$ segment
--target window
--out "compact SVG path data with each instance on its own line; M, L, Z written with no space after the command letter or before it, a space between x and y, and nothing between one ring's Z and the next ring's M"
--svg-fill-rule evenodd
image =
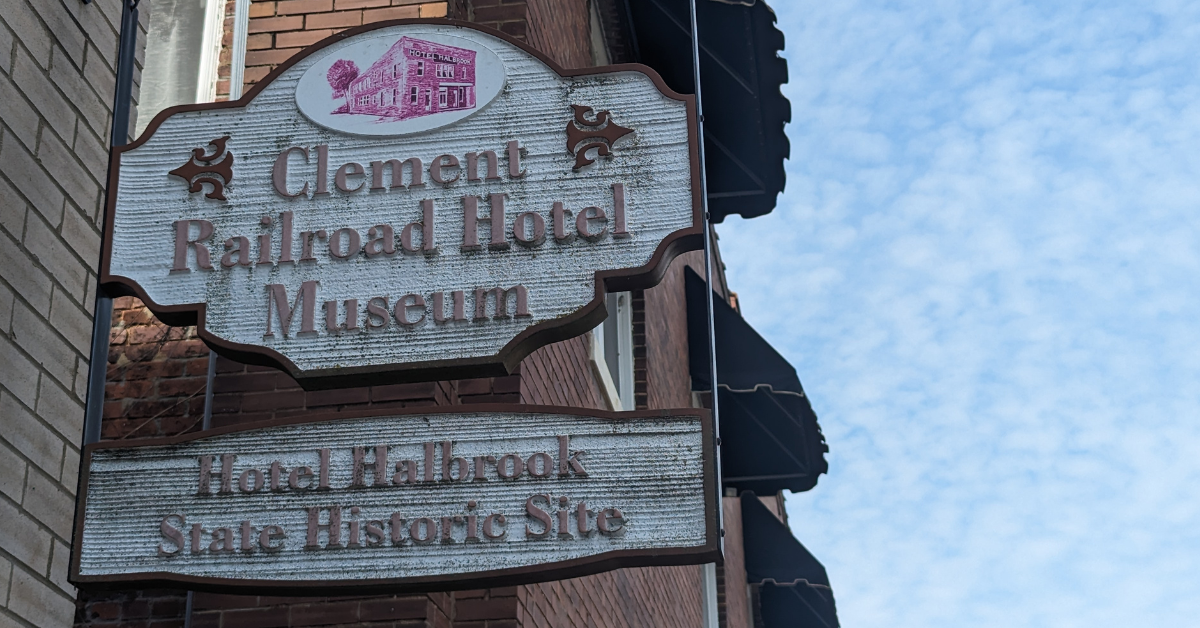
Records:
M632 311L631 292L608 294L605 301L609 316L591 332L590 356L594 372L611 410L635 410Z
M418 100L419 89L414 86L410 88L410 104L417 104Z
M599 66L611 63L607 48L605 34L603 30L603 24L598 7L596 2L589 2L589 40L592 56L593 65Z
M446 87L440 87L439 90L439 108L445 108L447 105L448 91Z
M424 76L424 60L418 60L416 67L416 76Z
M135 132L139 135L158 112L170 106L213 101L216 97L217 70L223 26L225 1L221 0L143 0L149 7L150 20L147 29L145 61L141 79Z

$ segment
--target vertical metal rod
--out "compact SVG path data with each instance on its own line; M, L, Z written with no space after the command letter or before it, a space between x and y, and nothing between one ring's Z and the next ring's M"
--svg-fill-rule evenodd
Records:
M184 622L183 628L191 628L192 620L194 597L194 592L190 590L187 591L186 600Z
M202 431L211 429L212 423L212 407L214 392L214 382L216 373L217 355L210 350L206 380L205 399L202 423L201 427Z
M100 441L112 314L112 300L98 284L94 304L91 350L88 376L83 445ZM125 0L123 4L115 94L114 98L110 145L114 147L126 144L128 140L130 112L137 40L138 8L139 0ZM108 211L106 202L102 212Z
M698 20L696 0L689 0L694 86L697 114L699 174L701 190L700 196L703 210L705 275L706 293L712 416L716 441L714 445L715 457L716 493L715 497L718 513L718 525L720 529L720 544L723 553L724 544L722 472L720 461L720 428L715 333L713 291L714 259L710 215L708 210L704 134L704 120L702 100ZM715 565L705 565L706 584L704 594L704 617L707 628L716 628L718 621L716 610L718 606L718 593L715 580Z

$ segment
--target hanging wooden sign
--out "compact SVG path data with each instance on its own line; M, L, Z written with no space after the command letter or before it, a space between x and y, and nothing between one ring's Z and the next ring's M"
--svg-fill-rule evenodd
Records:
M656 283L675 254L700 247L702 234L693 97L673 93L652 70L635 64L566 72L525 45L494 32L444 20L384 22L348 31L298 53L237 102L181 106L161 112L138 141L114 151L101 279L113 293L137 295L168 324L198 324L201 337L214 349L238 360L280 366L309 388L389 381L495 375L506 372L537 347L582 333L602 321L604 291L649 287Z
M618 567L701 563L719 559L712 425L706 410L618 413L536 406L460 407L456 409L369 415L313 417L299 422L254 425L167 439L91 444L86 449L70 581L87 586L181 584L193 588L295 592L380 589L392 592L502 586L590 574Z

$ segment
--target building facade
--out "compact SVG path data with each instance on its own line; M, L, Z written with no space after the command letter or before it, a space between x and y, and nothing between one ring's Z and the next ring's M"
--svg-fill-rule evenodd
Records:
M305 391L285 373L212 355L192 328L165 326L136 298L116 298L108 336L100 439L124 439L174 435L303 414L502 402L617 410L658 409L711 404L715 388L722 412L725 560L721 565L622 569L570 580L480 590L385 596L289 597L221 594L181 590L78 590L66 580L85 414L108 145L128 141L164 106L237 96L304 47L349 28L393 18L449 18L486 26L528 43L565 69L634 61L649 64L678 92L692 92L690 44L681 45L678 30L688 8L686 1L502 0L141 0L138 11L133 98L127 135L112 139L114 110L124 0L0 0L0 192L0 252L0 522L0 626L178 626L228 628L243 626L428 626L472 628L531 626L834 626L837 622L825 570L788 533L781 491L810 490L824 469L824 442L794 369L742 321L718 256L714 271L717 383L709 380L704 256L697 252L678 257L655 288L608 295L609 318L590 333L541 348L506 377ZM710 145L710 204L716 221L729 214L757 215L782 187L783 127L789 111L778 92L780 40L768 8L698 0L702 23L720 24L704 47L722 63L702 67L706 111L738 110L738 116L706 115L706 123L720 146ZM444 44L405 38L365 69L345 67L328 78L335 97L346 98L344 114L404 119L476 107L475 53ZM722 86L732 79L748 87L741 102ZM743 76L714 75L711 67L732 68Z
M473 109L476 105L475 80L475 51L407 37L403 37L363 73L351 81L348 89L342 90L347 96L347 113L401 120L455 110Z

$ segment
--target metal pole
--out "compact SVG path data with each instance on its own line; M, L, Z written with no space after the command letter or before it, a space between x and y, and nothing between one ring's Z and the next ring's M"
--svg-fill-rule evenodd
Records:
M716 441L714 449L716 455L713 463L716 467L716 500L721 537L720 541L723 553L724 542L722 478L720 460L720 431L717 370L714 317L713 286L714 265L711 226L707 198L704 128L700 65L700 51L696 0L689 0L694 86L698 123L698 153L704 233L703 237L704 249L706 293L712 416ZM715 563L704 566L704 616L706 628L716 628L718 624L718 596Z
M94 303L91 351L89 363L83 445L100 441L112 314L112 300L98 284ZM110 145L114 147L126 144L128 140L130 112L137 40L138 8L139 0L126 0L123 4L116 83L116 92L114 98Z

